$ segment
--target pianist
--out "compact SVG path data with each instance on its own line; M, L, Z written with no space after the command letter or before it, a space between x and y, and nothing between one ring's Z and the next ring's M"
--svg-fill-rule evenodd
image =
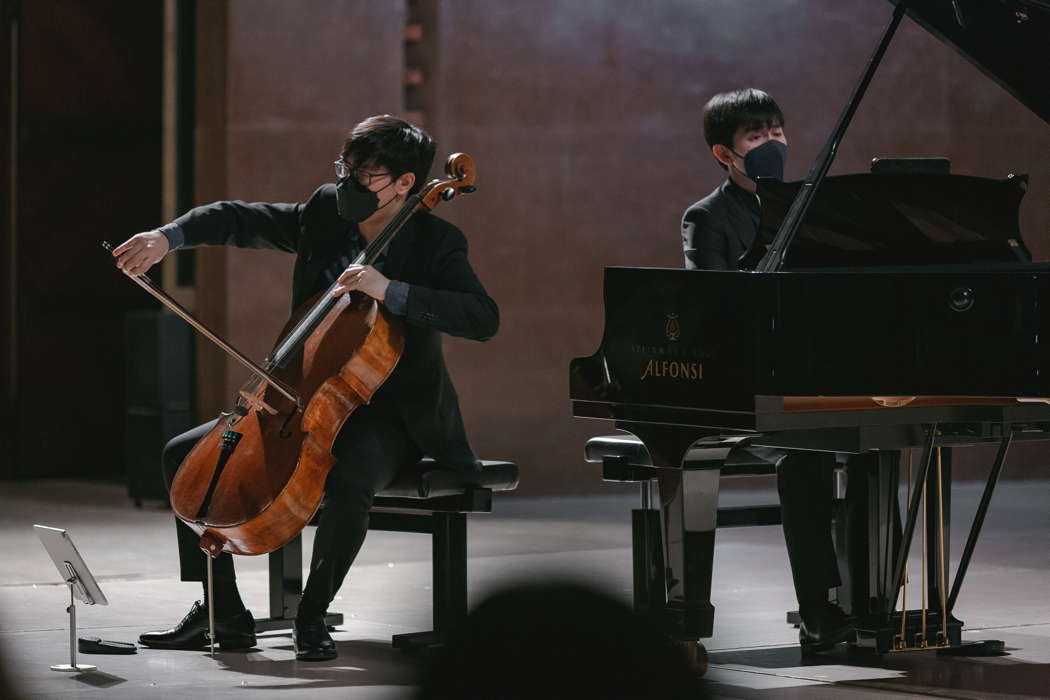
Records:
M703 114L704 137L715 161L729 176L719 187L687 209L681 224L686 269L737 269L736 261L747 251L758 232L761 205L756 192L756 177L782 178L787 146L784 117L776 102L765 92L755 89L742 89L716 95L706 104ZM804 652L827 650L853 636L852 627L842 610L828 601L829 589L841 584L831 536L833 453L787 452L778 467L778 487L782 508L783 527L801 619L800 640Z

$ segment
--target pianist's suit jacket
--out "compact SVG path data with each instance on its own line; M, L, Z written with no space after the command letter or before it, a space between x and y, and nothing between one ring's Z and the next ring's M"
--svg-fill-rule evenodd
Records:
M746 252L757 234L760 220L760 208L757 196L728 179L707 196L690 206L684 214L682 221L682 237L687 269L728 270L737 269L736 261Z
M758 232L761 213L758 197L728 179L709 195L690 206L682 217L682 237L686 269L703 270L737 270L737 260L747 251ZM760 447L737 448L750 455L752 459L766 462L774 466L780 465L788 454L781 449Z
M469 470L477 468L477 460L467 440L456 393L443 360L441 333L485 341L497 332L499 321L498 305L488 295L468 261L466 240L460 229L430 213L414 215L389 246L382 274L409 284L405 316L406 346L398 366L376 395L374 403L384 399L396 407L418 447L446 466ZM237 247L274 249L296 254L292 286L292 309L327 286L320 279L321 273L337 259L341 240L347 236L349 224L338 216L335 186L330 184L318 188L306 202L294 204L247 203L236 201L218 202L193 209L164 228L180 228L185 245L229 245Z

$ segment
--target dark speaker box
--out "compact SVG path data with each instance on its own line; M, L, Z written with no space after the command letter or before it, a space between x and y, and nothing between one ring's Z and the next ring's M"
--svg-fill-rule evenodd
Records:
M196 420L192 409L193 359L194 342L191 327L175 315L157 310L130 312L125 321L126 369L125 449L129 495L139 504L143 499L167 499L167 494L161 472L161 454L164 444L173 437L195 426Z

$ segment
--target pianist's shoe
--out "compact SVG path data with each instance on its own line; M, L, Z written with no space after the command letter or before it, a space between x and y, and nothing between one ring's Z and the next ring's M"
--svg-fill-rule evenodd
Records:
M804 611L800 610L801 623L799 635L801 648L803 653L815 653L829 650L841 642L855 641L855 630L852 622L839 607L829 602Z
M206 648L209 644L207 633L209 628L208 609L200 601L196 601L186 616L174 627L165 631L149 632L140 635L139 642L146 646L155 648L192 650ZM240 613L226 617L216 617L215 623L216 645L225 650L252 648L256 643L254 619L250 611L244 610Z
M323 615L312 615L298 614L294 622L293 629L293 641L296 659L307 661L322 661L335 659L338 653L336 646L328 631Z

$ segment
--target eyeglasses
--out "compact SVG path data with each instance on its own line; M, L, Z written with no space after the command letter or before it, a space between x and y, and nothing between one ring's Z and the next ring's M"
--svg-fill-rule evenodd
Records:
M352 175L363 187L370 187L374 179L386 176L391 176L391 173L387 172L370 173L364 172L359 168L352 168L341 158L332 161L338 178L342 179Z

